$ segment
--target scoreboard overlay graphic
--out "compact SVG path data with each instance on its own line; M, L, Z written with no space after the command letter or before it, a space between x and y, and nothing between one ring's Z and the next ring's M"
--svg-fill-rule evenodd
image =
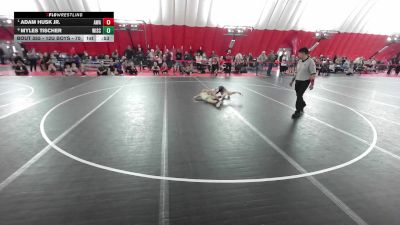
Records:
M14 41L19 42L114 42L114 12L14 12Z

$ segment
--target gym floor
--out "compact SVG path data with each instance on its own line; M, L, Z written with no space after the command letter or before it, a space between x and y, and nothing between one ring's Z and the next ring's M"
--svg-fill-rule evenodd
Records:
M179 225L234 225L266 224L271 225L340 225L349 224L400 225L400 80L395 78L337 77L317 78L315 90L306 92L305 99L307 103L304 115L296 121L290 118L294 110L295 92L289 86L290 77L234 77L230 78L174 77L0 77L0 225L76 225L80 224ZM215 87L222 84L230 90L241 91L244 96L234 96L219 109L205 103L192 101L192 97L206 87Z

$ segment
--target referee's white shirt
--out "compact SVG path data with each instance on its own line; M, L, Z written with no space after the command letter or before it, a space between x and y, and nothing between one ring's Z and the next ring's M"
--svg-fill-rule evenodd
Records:
M316 74L316 66L314 60L313 60L309 57L305 60L299 60L297 65L297 69L296 78L294 79L301 81L310 80L310 76Z

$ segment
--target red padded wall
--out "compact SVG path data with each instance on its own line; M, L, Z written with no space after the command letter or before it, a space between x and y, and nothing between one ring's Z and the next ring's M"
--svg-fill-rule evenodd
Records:
M191 45L195 51L201 45L207 53L215 49L220 55L224 52L229 44L231 37L224 35L226 31L222 28L208 27L192 27L176 25L167 26L150 24L146 26L148 43L153 49L157 43L162 50L165 46L170 49L174 46L176 48L182 46L187 50ZM237 37L233 52L251 53L258 56L262 50L268 51L284 47L289 47L295 50L301 47L311 47L315 41L314 33L302 31L258 30L254 30L247 33L247 36L241 37ZM342 56L346 56L353 58L360 56L369 57L386 45L386 36L381 35L350 33L342 33L334 35L331 40L323 40L318 47L314 50L313 55L325 55L332 56L336 54ZM28 48L34 47L39 51L50 51L55 50L68 52L73 45L77 52L88 51L90 55L102 53L111 53L114 49L118 49L122 53L128 44L132 44L145 46L144 32L130 31L121 31L117 30L115 34L115 43L25 43ZM398 44L394 44L379 55L378 58L385 58L397 53L400 49ZM12 36L7 33L3 28L0 32L0 39L12 39Z

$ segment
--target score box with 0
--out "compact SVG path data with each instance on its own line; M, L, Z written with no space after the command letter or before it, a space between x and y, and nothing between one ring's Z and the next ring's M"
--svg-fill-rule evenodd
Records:
M103 18L103 26L114 26L114 18Z
M114 26L103 26L102 34L114 34Z

